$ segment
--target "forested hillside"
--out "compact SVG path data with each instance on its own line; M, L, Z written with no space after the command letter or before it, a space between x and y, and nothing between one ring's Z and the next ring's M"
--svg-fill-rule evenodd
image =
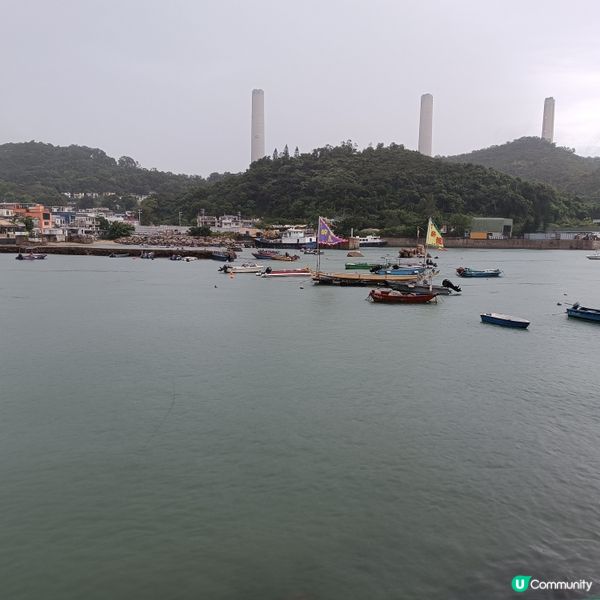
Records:
M179 209L191 220L202 208L209 214L236 213L281 221L297 220L314 222L317 215L322 214L339 219L342 231L372 227L380 228L391 234L413 233L416 226L429 216L454 225L458 231L464 228L469 216L479 215L515 218L516 230L530 231L542 229L553 223L575 221L586 217L587 207L580 200L567 198L549 186L523 181L483 167L467 164L453 164L447 161L427 157L394 144L358 151L350 141L336 147L325 147L294 157L284 153L276 158L265 158L252 164L245 173L225 178L211 186L199 186L179 200L169 203L160 203L151 199L144 202L145 217L151 221L174 220Z
M64 201L63 192L86 192L146 195L152 193L172 199L181 195L192 186L203 182L202 178L157 171L140 168L134 159L124 156L116 160L108 156L100 149L78 146L61 147L37 142L0 144L0 197L6 201L14 200L52 202Z
M537 137L524 137L508 143L460 155L446 157L447 161L476 164L492 168L507 174L532 181L544 182L566 192L600 202L600 157L591 158L576 155L573 149L561 147Z

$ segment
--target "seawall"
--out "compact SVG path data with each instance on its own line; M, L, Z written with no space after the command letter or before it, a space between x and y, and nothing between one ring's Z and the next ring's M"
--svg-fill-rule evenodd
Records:
M578 240L556 239L534 240L516 238L504 239L475 240L467 238L450 238L444 237L444 244L446 248L481 249L526 249L545 250L549 249L558 250L581 250L592 251L600 249L600 240ZM424 239L410 238L385 238L388 243L388 247L415 247L418 243L423 244Z

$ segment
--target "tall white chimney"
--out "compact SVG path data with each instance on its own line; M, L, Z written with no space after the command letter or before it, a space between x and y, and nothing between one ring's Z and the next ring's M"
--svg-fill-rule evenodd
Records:
M554 126L555 102L553 97L545 98L544 107L542 130L542 138L550 142L553 142Z
M423 94L421 98L418 151L422 154L428 156L432 156L432 130L433 108L433 96L430 94Z
M264 121L264 91L261 89L254 89L252 92L252 105L251 128L251 162L261 159L265 156L265 144Z

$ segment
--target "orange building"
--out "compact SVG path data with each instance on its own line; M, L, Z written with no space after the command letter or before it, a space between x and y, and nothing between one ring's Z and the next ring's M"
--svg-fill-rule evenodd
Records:
M16 204L9 207L14 211L14 215L18 215L24 218L29 217L33 220L34 226L39 229L42 233L47 229L52 227L50 211L44 206L40 204L22 205Z

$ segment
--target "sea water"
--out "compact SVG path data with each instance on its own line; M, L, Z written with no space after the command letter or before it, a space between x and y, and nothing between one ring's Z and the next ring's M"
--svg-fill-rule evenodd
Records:
M49 255L45 261L17 262L12 255L0 255L0 599L228 599L286 600L426 598L511 598L511 578L520 573L548 579L595 581L591 593L600 593L599 325L566 318L567 302L600 307L600 265L576 251L449 251L437 253L440 276L462 285L463 295L442 298L434 305L378 305L365 301L369 289L314 286L309 279L264 279L251 274L223 275L213 261L180 262ZM532 321L525 332L480 323L481 312L509 313ZM457 266L503 269L499 279L458 279ZM325 251L321 269L343 272L345 251ZM363 260L374 261L394 249L368 249ZM315 265L313 255L291 266Z

